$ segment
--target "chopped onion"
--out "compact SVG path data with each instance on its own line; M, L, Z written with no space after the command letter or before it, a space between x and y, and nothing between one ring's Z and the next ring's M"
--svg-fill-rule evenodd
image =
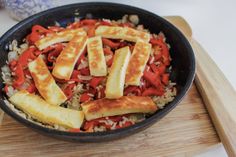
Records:
M81 60L81 63L79 65L77 69L79 70L84 68L88 67L88 62L83 60Z
M18 58L18 56L17 52L14 51L10 51L8 54L8 62L11 62L13 60L17 60Z
M91 80L92 78L92 76L91 76L77 75L79 76L77 77L81 80Z
M110 60L111 59L113 55L111 53L110 55L106 55L105 58L106 62Z

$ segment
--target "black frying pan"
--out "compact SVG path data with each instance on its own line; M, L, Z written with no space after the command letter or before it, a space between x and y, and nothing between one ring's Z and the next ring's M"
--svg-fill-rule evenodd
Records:
M182 99L192 84L195 72L195 60L193 52L189 43L179 30L171 24L162 18L154 14L144 10L126 5L110 3L100 3L95 2L91 3L81 3L64 6L48 10L30 17L26 19L14 26L1 37L0 42L0 65L1 67L6 63L8 50L7 49L10 42L15 39L19 42L28 34L29 34L32 26L38 24L45 26L54 25L57 20L60 24L65 24L72 21L75 12L79 12L79 17L84 18L89 12L94 18L98 18L115 19L113 20L121 19L124 14L135 14L139 16L140 20L140 24L142 24L152 32L157 34L161 31L166 35L167 41L171 46L170 52L173 59L171 63L173 68L171 75L171 80L178 83L177 84L178 93L173 102L166 105L164 109L158 111L153 115L144 121L129 127L112 131L92 133L73 133L60 131L43 127L33 123L19 116L10 109L4 102L4 94L1 90L0 95L1 98L0 103L0 107L9 115L23 124L45 135L66 140L85 142L98 142L116 139L133 134L150 126L163 117L175 107ZM1 78L0 85L1 89L4 86Z

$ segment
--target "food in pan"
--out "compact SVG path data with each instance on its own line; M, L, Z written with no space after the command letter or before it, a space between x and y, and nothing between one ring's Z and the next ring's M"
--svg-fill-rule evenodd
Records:
M21 116L29 120L42 126L70 132L93 132L113 130L123 128L139 123L158 111L173 100L177 93L175 83L170 81L171 67L170 45L166 43L166 39L163 33L155 34L149 31L135 21L128 21L128 16L124 16L122 20L96 19L78 19L64 27L58 25L45 27L38 25L33 26L30 33L22 40L20 46L16 40L12 41L9 47L8 61L2 69L2 78L5 84L3 90L6 94L6 104Z

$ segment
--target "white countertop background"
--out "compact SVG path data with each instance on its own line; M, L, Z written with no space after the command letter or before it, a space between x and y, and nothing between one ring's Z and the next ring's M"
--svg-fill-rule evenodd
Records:
M113 2L126 4L142 8L148 10L157 14L161 16L174 15L179 15L185 18L191 26L193 31L193 35L196 40L204 47L212 58L223 72L234 88L236 90L236 67L234 64L236 61L236 53L235 49L236 43L236 0L121 0L117 1L113 0L102 0L105 2ZM4 9L0 9L0 35L7 31L10 27L17 23L17 21L12 20ZM227 157L226 153L222 145L218 146L204 153L197 155L197 157ZM60 5L73 3L80 2L87 2L98 1L96 0L54 0L56 4Z

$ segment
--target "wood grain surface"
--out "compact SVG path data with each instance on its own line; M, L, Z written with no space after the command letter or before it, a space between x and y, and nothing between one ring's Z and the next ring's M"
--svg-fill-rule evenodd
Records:
M211 118L223 144L226 149L227 153L230 157L236 157L236 93L232 86L226 78L222 72L217 66L215 62L212 60L208 54L194 38L192 38L192 33L191 28L188 24L182 17L178 16L172 16L170 17L166 17L169 21L177 26L185 35L188 39L195 53L197 64L197 68L196 77L195 81L199 91L210 114Z
M128 156L132 157L153 156L191 156L196 153L207 149L219 143L219 140L210 120L201 98L194 84L190 91L181 103L165 117L149 128L141 132L125 138L118 140L105 143L74 143L66 142L43 136L20 124L8 116L5 116L2 126L0 128L0 153L6 157L10 156L39 157L45 156L49 157L82 156Z

